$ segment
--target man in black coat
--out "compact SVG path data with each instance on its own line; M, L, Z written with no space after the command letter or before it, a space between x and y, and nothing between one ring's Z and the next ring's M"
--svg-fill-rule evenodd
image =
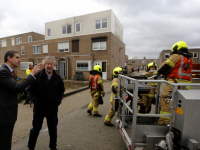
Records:
M0 67L0 150L10 150L11 148L11 144L12 136L14 125L17 119L18 103L17 93L22 92L24 91L26 87L33 83L35 79L34 75L39 71L40 67L39 65L35 66L31 74L25 79L20 83L17 83L15 79L14 80L15 75L13 71L14 71L15 68L20 66L20 62L21 62L19 53L18 51L10 50L11 51L7 51L4 57L4 60L5 64Z
M42 63L44 65L44 69L35 75L36 78L36 82L27 89L30 99L32 99L34 104L33 124L33 128L30 131L28 146L30 150L34 150L36 144L37 138L42 127L44 117L46 117L50 138L49 146L52 150L56 150L57 142L57 129L58 119L57 117L58 107L61 103L64 93L65 90L63 80L62 80L60 75L55 72L54 68L56 64L55 58L51 56L46 56Z

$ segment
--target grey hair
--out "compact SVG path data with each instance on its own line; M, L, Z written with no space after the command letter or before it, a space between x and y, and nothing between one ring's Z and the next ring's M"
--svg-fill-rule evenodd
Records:
M30 62L27 64L32 65L33 65L33 62Z
M44 60L43 59L42 64L45 65L46 61L46 60L50 60L54 61L54 65L57 65L57 62L54 56L46 56Z

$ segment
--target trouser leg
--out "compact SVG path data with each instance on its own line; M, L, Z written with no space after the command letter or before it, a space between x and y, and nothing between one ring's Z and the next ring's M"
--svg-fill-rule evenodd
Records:
M92 111L93 109L93 96L91 94L92 99L90 103L87 108L87 110L88 110Z
M12 137L14 125L8 125L10 126L6 125L0 125L0 150L11 150Z
M170 114L171 109L169 108L171 106L171 103L170 102L168 103L167 104L169 107L166 106L166 105L165 101L169 94L171 94L172 90L172 87L166 84L162 93L160 103L161 111L160 109L160 114ZM169 124L169 119L171 118L167 117L160 117L158 121L158 124L162 124L166 123L164 124Z
M52 148L56 148L57 144L57 128L58 122L57 113L49 116L46 116L48 128L50 138L49 147Z
M95 95L94 93L93 100L93 114L99 114L98 108L99 104L99 99L100 95Z
M115 111L113 109L113 105L112 107L113 103L111 102L110 108L105 118L104 122L107 123L111 123L111 121L114 115L115 115Z
M30 131L29 139L28 143L28 147L30 148L34 148L36 144L37 139L40 131L41 130L44 117L43 115L38 114L34 113L33 118L33 119L32 123L33 127Z

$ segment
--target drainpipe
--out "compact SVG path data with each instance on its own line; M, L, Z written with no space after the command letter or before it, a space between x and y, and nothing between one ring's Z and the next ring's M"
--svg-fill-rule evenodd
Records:
M68 58L70 57L66 56L66 60L67 64L66 67L67 65L67 81L68 79Z

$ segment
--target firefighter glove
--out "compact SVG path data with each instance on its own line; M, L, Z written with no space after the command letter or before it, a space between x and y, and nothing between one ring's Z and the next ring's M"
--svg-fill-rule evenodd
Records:
M101 91L101 94L104 96L105 95L105 91Z

